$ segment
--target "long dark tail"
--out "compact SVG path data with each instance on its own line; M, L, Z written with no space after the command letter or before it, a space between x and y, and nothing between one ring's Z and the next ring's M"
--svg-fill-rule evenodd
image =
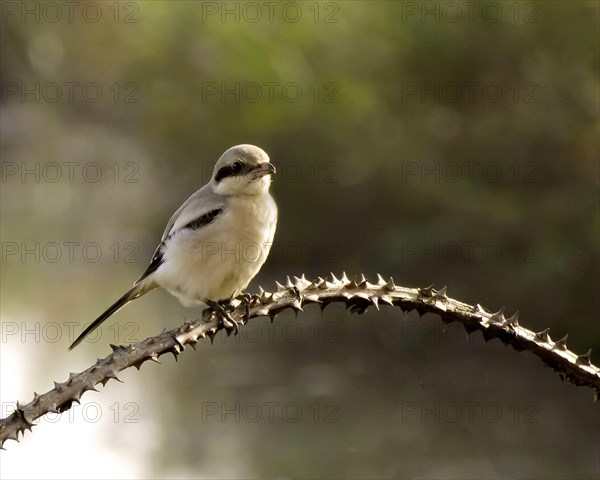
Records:
M68 349L69 351L71 350L81 343L86 336L97 328L100 324L131 301L139 297L150 290L144 289L139 283L120 298L103 313L81 333L77 339L72 343Z

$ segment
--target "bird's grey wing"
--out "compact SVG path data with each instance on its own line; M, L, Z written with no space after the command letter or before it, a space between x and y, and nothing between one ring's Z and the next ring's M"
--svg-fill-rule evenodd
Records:
M163 248L167 240L177 232L186 228L195 230L207 225L224 212L225 202L223 197L214 193L211 186L207 184L190 196L172 216L169 221L162 236L161 241L154 253L151 261L147 269L138 279L134 284L134 286L138 284L152 273L157 270L164 261L163 252Z
M210 184L207 184L192 195L184 203L173 215L169 221L163 234L161 241L164 241L175 234L176 232L185 228L194 228L192 224L211 211L222 209L225 205L225 197L214 193Z

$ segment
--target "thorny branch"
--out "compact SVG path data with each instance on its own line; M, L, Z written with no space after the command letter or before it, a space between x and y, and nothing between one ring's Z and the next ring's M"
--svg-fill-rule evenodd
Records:
M416 289L395 286L391 278L386 282L379 274L376 284L369 283L364 276L349 280L344 273L340 280L332 274L328 279L319 278L312 282L303 277L288 278L285 286L277 283L277 292L271 293L260 289L260 294L242 296L230 302L231 317L242 324L255 317L268 316L272 319L280 312L289 308L299 312L306 304L317 303L323 308L332 302L344 302L353 312L362 313L371 306L379 310L380 305L396 306L405 311L416 310L421 314L429 312L438 314L445 323L456 321L462 323L468 333L480 330L486 341L496 338L520 351L526 350L538 356L567 382L592 388L595 401L600 397L600 369L590 362L590 351L580 356L568 350L565 337L557 341L551 339L547 329L536 333L520 326L517 312L506 319L503 309L495 313L490 313L480 305L473 306L448 298L445 287L438 291L431 287ZM68 410L88 390L98 391L94 387L101 382L104 386L110 379L118 380L117 373L132 366L139 369L143 363L149 360L156 362L161 355L170 352L177 358L186 345L195 346L201 338L208 337L212 340L218 331L225 328L211 309L206 309L200 319L185 323L177 328L129 346L110 345L114 352L80 373L71 373L64 383L56 383L53 389L42 395L35 393L32 401L26 404L17 403L15 412L0 421L0 447L9 439L19 441L19 435L32 428L36 419L50 412L59 413Z

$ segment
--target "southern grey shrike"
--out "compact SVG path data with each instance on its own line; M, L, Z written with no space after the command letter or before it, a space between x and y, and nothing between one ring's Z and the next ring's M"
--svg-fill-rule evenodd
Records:
M277 219L277 207L269 191L271 175L275 173L275 167L270 163L268 155L258 147L244 144L231 147L217 160L210 182L190 196L174 214L169 221L149 266L129 290L83 331L68 349L71 350L104 321L131 301L158 287L162 287L179 299L184 306L203 304L210 306L220 315L223 322L228 321L227 315L218 302L236 297L243 291L265 262L273 240Z

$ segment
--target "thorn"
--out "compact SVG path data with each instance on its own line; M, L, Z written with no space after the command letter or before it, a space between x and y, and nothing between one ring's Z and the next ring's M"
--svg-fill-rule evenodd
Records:
M477 313L484 313L482 314L488 313L485 309L484 307L479 304L477 304L474 309L474 312Z
M379 311L380 310L379 305L379 298L376 296L372 296L371 298L370 296L370 301L375 308Z
M432 283L430 286L423 288L419 288L418 291L420 295L425 297L429 297L433 296L434 292L433 285Z
M356 276L351 280L350 280L346 283L345 288L350 289L356 288L357 287Z
M265 293L265 290L260 286L259 285L259 290L258 297L262 300L263 297Z
M290 275L286 276L286 287L289 288L294 288L294 285L291 280L289 276Z
M517 310L513 315L505 320L505 325L510 326L514 328L519 326L518 319L519 312Z
M123 353L126 349L124 346L120 345L109 344L109 345L113 351L113 353L119 354Z
M117 372L113 370L111 370L105 375L109 378L112 378L116 380L121 383L123 383L122 380L119 379L117 375Z
M111 379L114 379L120 382L120 383L124 383L117 377L116 372L114 370L110 370L106 373L105 377L99 381L105 386L107 382Z
M393 306L393 303L392 298L386 295L382 295L379 299L381 302L387 305Z
M490 320L500 324L504 324L506 320L505 316L504 315L505 307L502 307L500 310L492 314Z
M394 283L393 279L391 276L388 281L384 286L385 290L391 291L395 290L396 286Z
M418 294L417 300L423 303L428 305L435 304L436 300L436 292L432 285L425 288L419 288L418 290L419 296Z
M362 272L358 281L357 287L360 288L366 288L367 284L367 281L363 273L362 275Z
M591 364L591 349L589 349L587 353L584 354L577 357L576 363L588 366L592 365Z
M448 301L448 297L446 293L447 291L447 286L444 286L443 288L438 291L434 290L433 289L433 293L435 297L443 302L447 302Z
M291 307L296 313L299 311L303 311L302 307L301 302L299 299L294 299L291 305Z
M337 285L341 282L340 281L333 273L334 272L330 272L331 280L332 278L331 283Z
M23 421L25 422L25 426L23 430L25 429L31 432L33 427L36 425L30 422L23 416ZM79 403L79 401L76 402Z
M174 344L170 349L167 350L171 353L172 353L175 359L175 361L178 361L178 357L180 354L181 353L180 348L178 344Z
M32 403L34 405L36 405L40 400L40 395L38 394L34 391L34 397Z
M85 391L85 387L83 387L79 392L75 392L72 397L71 400L76 402L80 405L80 401L79 401L82 395Z
M133 366L139 371L144 362L148 359L147 358L143 358L139 360L138 361L133 363Z
M326 289L327 287L326 282L327 284L326 280L321 277L318 277L316 284L319 289Z
M66 385L55 381L54 382L54 388L58 391L56 392L61 392L64 390L65 386Z
M567 350L567 343L568 334L566 334L563 338L557 341L552 348L554 351L554 349L563 350L563 351Z
M548 333L550 329L551 328L547 328L535 334L535 338L538 342L539 341L548 343L552 341Z
M386 285L386 281L383 278L378 272L377 274L377 284L378 286L382 286Z
M277 280L276 283L277 291L280 292L286 289L286 287L278 282Z

